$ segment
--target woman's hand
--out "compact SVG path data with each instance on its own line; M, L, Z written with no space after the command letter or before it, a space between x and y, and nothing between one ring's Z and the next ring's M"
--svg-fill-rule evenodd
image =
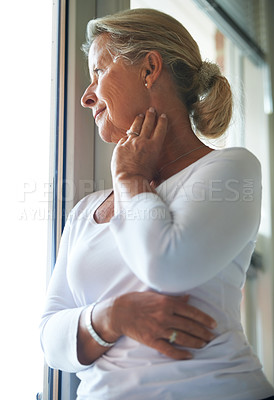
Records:
M124 206L131 198L140 193L147 192L156 192L151 185L152 180L157 174L157 164L163 145L167 130L167 117L163 114L157 119L155 110L151 108L147 111L145 116L141 115L136 117L129 131L137 133L137 135L133 133L129 134L127 138L123 138L119 141L114 150L111 163L111 169L113 181L114 197L114 204L115 214L123 210Z
M104 300L98 303L93 310L92 315L92 325L97 334L103 339L108 342L114 342L124 335L155 349L161 353L171 358L179 360L188 359L192 357L189 351L177 348L176 345L183 346L189 348L201 348L215 337L209 330L216 327L216 322L209 316L198 309L187 304L188 296L169 296L150 291L145 292L133 292L125 294L115 299L112 298ZM85 365L89 365L97 359L109 349L101 346L90 336L85 323L87 308L82 312L79 322L77 338L77 351L79 362ZM171 335L176 336L174 342L170 343Z
M129 179L139 177L149 182L152 180L156 172L156 168L167 130L167 119L164 113L157 119L155 110L151 107L146 113L146 115L138 115L134 121L128 132L134 132L137 134L129 133L127 138L122 138L118 143L114 150L111 165L111 169L114 180L119 179Z
M216 322L209 316L198 309L187 304L188 296L172 296L164 295L154 292L133 292L121 296L114 301L111 314L111 326L115 336L126 335L137 341L155 349L165 355L174 359L187 359L192 358L190 351L177 348L174 344L190 348L201 348L215 337L210 330L216 327ZM170 343L170 338L176 336L174 343Z

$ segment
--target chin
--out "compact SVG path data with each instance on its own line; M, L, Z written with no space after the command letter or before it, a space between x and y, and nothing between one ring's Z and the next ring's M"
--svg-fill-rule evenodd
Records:
M100 134L100 133L99 131L99 135L103 142L108 143L112 143L112 141L110 137L105 135Z
M102 140L107 143L118 143L120 139L127 136L125 132L124 133L122 132L126 130L116 128L104 129L100 129L98 126L98 129L99 135Z

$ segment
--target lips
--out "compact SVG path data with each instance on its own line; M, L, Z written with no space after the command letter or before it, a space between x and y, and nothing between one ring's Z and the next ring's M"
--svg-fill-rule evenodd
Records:
M99 109L95 112L94 117L95 121L99 115L107 108L105 107Z

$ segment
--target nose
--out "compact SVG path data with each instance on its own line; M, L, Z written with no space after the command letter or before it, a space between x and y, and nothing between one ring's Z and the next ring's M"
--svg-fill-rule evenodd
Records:
M93 89L92 86L93 86L92 84L88 86L83 95L81 99L81 105L86 108L91 108L96 104L97 100L96 94L95 94Z

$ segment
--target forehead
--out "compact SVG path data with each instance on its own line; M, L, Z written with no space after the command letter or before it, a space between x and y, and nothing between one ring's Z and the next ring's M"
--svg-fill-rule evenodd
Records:
M97 66L98 62L102 63L106 62L107 63L113 60L107 48L107 44L109 43L109 39L107 34L101 34L94 40L90 48L89 52L88 61L90 70L93 70L94 67Z

